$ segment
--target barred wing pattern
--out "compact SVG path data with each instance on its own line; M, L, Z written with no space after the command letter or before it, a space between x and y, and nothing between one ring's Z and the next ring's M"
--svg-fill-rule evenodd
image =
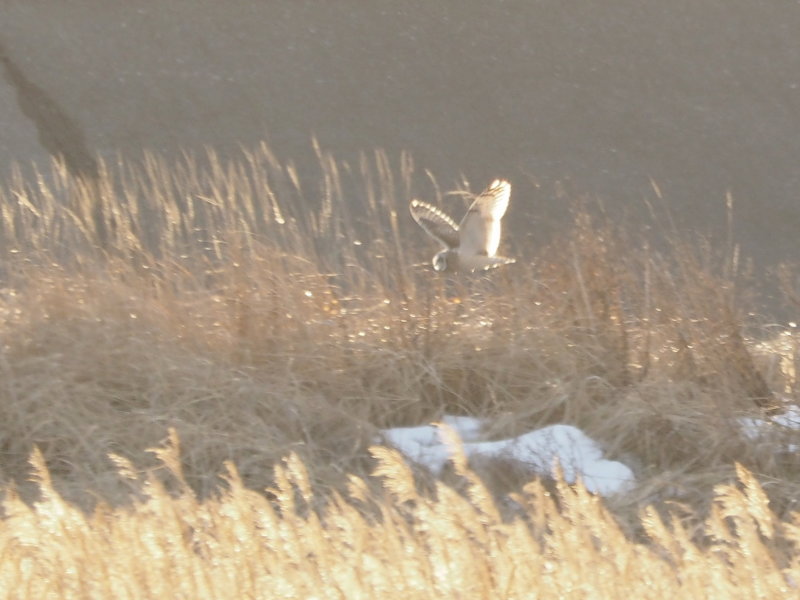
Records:
M447 249L457 248L459 245L459 226L446 214L430 204L417 200L412 200L410 206L410 212L415 221L430 235L439 241Z
M433 257L432 263L436 271L478 271L516 262L512 259L496 255L501 236L501 220L508 208L510 197L510 183L499 179L492 182L486 190L476 197L460 224L456 224L450 217L436 207L415 199L410 202L410 212L415 221L432 237L438 240L444 248Z

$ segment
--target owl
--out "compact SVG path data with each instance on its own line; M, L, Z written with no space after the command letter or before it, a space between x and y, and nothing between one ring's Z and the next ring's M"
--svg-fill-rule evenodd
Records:
M501 220L505 213L509 203L511 186L506 180L494 180L474 201L459 224L439 209L427 203L415 199L410 202L410 212L415 221L431 236L442 244L443 249L434 256L432 262L434 269L439 272L470 272L483 270L515 262L514 259L496 255L501 236Z

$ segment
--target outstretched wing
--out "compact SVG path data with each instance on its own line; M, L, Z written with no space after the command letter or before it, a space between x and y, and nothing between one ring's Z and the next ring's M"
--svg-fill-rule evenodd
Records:
M411 201L410 206L410 212L415 221L430 235L442 243L444 247L448 249L459 247L459 227L450 217L435 207L416 199Z
M477 197L464 217L459 227L460 237L460 255L482 255L493 257L496 253L499 245L501 234L501 220L507 209L509 203L511 186L506 180L495 180L488 188Z

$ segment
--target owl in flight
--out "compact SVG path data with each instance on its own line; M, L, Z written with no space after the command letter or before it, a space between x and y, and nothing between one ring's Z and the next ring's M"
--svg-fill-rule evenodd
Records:
M438 240L444 248L433 257L432 263L435 270L440 272L473 271L483 270L515 262L514 259L496 255L501 235L501 220L507 209L509 202L511 185L506 181L497 179L476 198L459 224L455 223L450 217L435 207L415 199L410 202L410 212L415 221L431 236Z

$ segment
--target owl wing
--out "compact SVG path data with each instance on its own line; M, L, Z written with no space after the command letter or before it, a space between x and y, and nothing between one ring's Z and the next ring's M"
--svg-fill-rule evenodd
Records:
M415 221L431 236L438 240L447 249L455 248L459 246L459 226L447 215L435 207L424 202L415 199L410 202L410 212Z
M460 239L460 253L467 256L472 255L484 255L492 258L496 253L499 245L501 234L501 220L507 209L510 198L510 184L503 180L495 180L489 187L476 198L464 217L459 227Z

